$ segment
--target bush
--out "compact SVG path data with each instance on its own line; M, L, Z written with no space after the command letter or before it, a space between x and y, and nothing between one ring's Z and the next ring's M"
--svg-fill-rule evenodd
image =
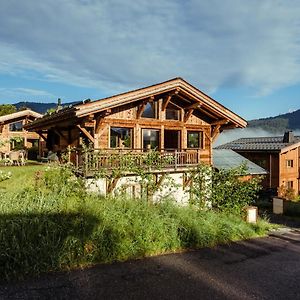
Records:
M249 205L255 201L261 188L260 183L262 178L258 177L255 177L245 180L244 176L247 174L245 165L229 170L221 170L217 171L206 165L200 165L194 173L193 185L191 191L194 196L194 202L204 208L208 203L214 209L218 211L224 211L233 213L242 214L245 206Z

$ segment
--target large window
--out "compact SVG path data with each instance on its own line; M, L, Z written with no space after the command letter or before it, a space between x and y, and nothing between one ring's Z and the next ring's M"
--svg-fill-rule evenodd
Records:
M157 107L157 102L148 102L145 107L141 117L146 118L157 118L158 114Z
M110 132L110 148L132 148L132 130L133 129L129 128L111 127Z
M154 149L159 148L159 131L157 130L143 129L142 132L143 144L143 148L146 149Z
M23 125L22 121L18 121L20 122L17 122L9 124L9 131L15 132L18 131L22 131L23 127Z
M187 147L190 148L203 148L203 133L200 131L188 131L187 136Z

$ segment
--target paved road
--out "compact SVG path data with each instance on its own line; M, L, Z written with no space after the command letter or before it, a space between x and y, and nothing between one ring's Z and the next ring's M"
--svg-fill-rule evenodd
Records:
M29 280L24 282L7 285L0 285L0 299L294 299L300 299L300 232L297 228L286 232L265 238L251 240L218 247L211 249L204 249L178 254L172 254L135 261L105 265L100 265L84 270L77 270L70 273L63 273L46 275L37 280Z

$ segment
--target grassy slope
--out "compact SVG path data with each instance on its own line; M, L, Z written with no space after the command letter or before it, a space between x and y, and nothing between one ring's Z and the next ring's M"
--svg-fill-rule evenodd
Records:
M33 181L34 173L44 166L31 166L26 168L11 169L15 172L11 180L4 182L8 192L1 192L0 211L0 278L17 278L30 274L36 274L53 270L59 270L97 263L106 263L120 260L124 260L192 248L211 246L221 243L227 243L231 241L255 237L265 234L270 225L263 221L255 225L247 224L239 217L233 215L217 213L212 211L201 211L191 207L178 207L170 202L154 205L142 200L127 199L123 197L115 198L104 198L91 194L86 194L81 183L61 170L45 171L44 177L34 182L34 186L30 187ZM16 186L15 190L10 186Z

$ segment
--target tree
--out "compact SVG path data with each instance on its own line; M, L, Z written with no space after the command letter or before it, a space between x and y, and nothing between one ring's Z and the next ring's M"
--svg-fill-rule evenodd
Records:
M13 113L17 111L16 107L14 105L8 104L3 104L1 105L0 106L0 116L1 116Z

